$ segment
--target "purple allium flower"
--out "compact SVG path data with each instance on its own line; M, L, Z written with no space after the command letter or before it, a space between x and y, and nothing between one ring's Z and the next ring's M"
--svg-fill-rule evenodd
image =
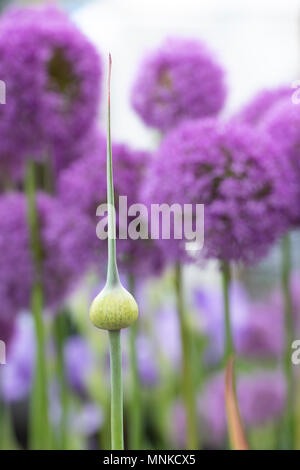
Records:
M67 340L64 348L64 352L67 376L69 384L79 393L81 393L85 391L87 383L86 382L91 371L93 363L93 356L88 344L81 336L72 336Z
M149 338L145 335L140 334L137 338L136 342L137 358L138 370L141 382L146 386L151 386L156 385L159 379L159 372L156 355L156 351L154 347Z
M53 159L53 170L63 168L68 162L62 161L62 147L71 145L83 139L93 124L97 115L99 105L100 91L101 66L98 54L92 45L63 12L52 6L20 8L10 10L0 18L0 78L6 83L6 104L0 108L0 128L1 150L0 156L2 168L10 177L19 177L22 166L22 158L35 157L40 159L48 155Z
M164 258L158 246L149 239L119 239L118 234L121 226L127 230L126 222L131 221L134 217L128 217L128 221L118 218L119 204L119 196L127 196L127 208L139 202L139 193L146 167L150 158L148 152L131 150L126 145L113 143L112 150L114 162L115 188L115 203L117 214L117 243L118 263L120 270L124 270L128 274L136 275L140 278L152 274L157 274L164 266ZM95 248L95 262L98 266L101 260L106 260L107 248L107 241L98 239L96 235L96 227L100 220L96 215L96 210L99 205L105 203L107 199L106 188L106 140L99 131L92 136L93 141L89 146L89 151L81 159L74 163L59 176L59 195L65 204L74 208L80 213L88 216L90 221L90 236ZM102 262L104 268L106 263Z
M245 426L249 427L253 427L267 423L279 417L284 409L286 395L285 382L282 373L276 371L274 372L260 372L255 374L240 376L238 378L237 389L238 401L241 414ZM204 434L210 441L219 442L223 440L226 434L227 427L225 405L225 386L224 373L214 375L207 383L204 390L199 400L199 413L206 427L206 433Z
M169 38L156 50L148 55L142 64L137 78L133 87L131 99L133 107L147 125L155 127L163 131L170 129L184 120L201 118L216 115L223 107L226 95L226 87L224 81L224 71L211 53L202 42L196 40L175 38Z
M268 112L265 118L263 128L269 135L278 148L280 154L281 160L286 160L290 166L290 172L288 182L282 177L283 183L288 192L294 191L294 198L287 208L290 221L293 226L300 226L300 190L299 186L300 174L300 137L299 133L300 125L300 110L298 105L292 103L291 99L282 100Z
M232 119L254 126L261 125L265 117L269 110L278 103L283 100L291 96L292 92L290 87L286 87L282 86L274 89L266 89L259 92L253 97L251 101L246 104Z
M20 400L30 393L34 369L35 355L35 344L33 324L31 315L26 314L22 314L17 317L15 330L11 344L7 354L6 364L1 371L1 386L3 399L8 402Z
M55 307L70 291L74 285L84 273L90 260L90 242L87 231L87 225L83 217L79 220L76 214L68 208L62 206L59 201L42 193L38 193L37 202L43 259L42 263L43 269L42 276L45 298L45 305L49 307ZM23 194L11 191L0 198L0 285L1 311L13 314L24 308L29 308L31 291L33 279L33 267L27 220L27 201Z
M290 202L288 189L286 183L282 159L277 159L276 147L267 136L247 126L237 123L223 124L214 119L186 122L172 131L164 138L147 175L143 197L149 204L154 203L181 204L204 204L205 233L204 246L202 253L204 257L253 263L266 254L271 245L287 227L285 211ZM185 240L176 240L173 236L171 240L160 240L165 252L174 260L182 258L186 261Z

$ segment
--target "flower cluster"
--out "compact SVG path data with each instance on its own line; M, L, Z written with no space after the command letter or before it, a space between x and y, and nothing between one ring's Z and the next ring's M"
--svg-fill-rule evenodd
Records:
M147 125L155 127L162 131L165 131L187 119L193 119L216 115L223 107L226 95L226 87L224 81L224 71L204 44L196 40L169 38L155 51L148 55L141 66L138 76L132 90L131 102L133 107Z

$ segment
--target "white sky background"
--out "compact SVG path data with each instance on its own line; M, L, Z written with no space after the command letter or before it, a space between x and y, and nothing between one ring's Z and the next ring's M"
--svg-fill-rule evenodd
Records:
M227 71L227 80L229 87L229 94L225 114L236 109L259 89L285 83L291 84L295 80L300 78L300 0L95 0L73 12L73 17L80 27L99 49L105 61L110 50L113 57L112 103L113 137L131 144L135 147L150 148L155 142L154 134L140 120L130 108L129 93L139 63L145 52L156 46L168 35L195 37L204 40L217 55Z

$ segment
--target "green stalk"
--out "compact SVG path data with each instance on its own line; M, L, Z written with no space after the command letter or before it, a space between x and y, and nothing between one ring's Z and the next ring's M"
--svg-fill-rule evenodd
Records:
M123 427L123 398L122 375L122 363L120 337L120 329L113 331L109 331L110 351L111 387L111 442L112 450L124 450ZM116 258L116 226L114 206L114 195L113 174L112 161L111 138L111 115L110 98L111 68L112 64L110 54L109 57L108 92L108 114L107 137L107 192L108 214L108 256L107 279L107 286L114 287L120 284Z
M232 331L230 313L229 291L230 283L230 266L228 262L223 261L221 266L222 280L223 295L224 307L225 331L225 337L224 360L224 364L226 364L230 356L234 355L234 345Z
M131 384L130 411L129 415L130 419L129 424L129 449L134 450L141 450L142 432L141 386L139 378L137 362L136 344L137 330L138 330L137 323L134 323L129 330L129 357L131 380ZM134 280L131 275L129 281L130 292L134 295Z
M192 371L192 340L184 306L182 279L182 270L180 265L178 262L175 269L175 285L177 309L179 320L181 337L182 351L182 391L186 414L187 430L187 448L190 450L196 450L198 442L197 433L197 414L196 403L195 386Z
M115 331L109 331L110 349L110 358L111 380L111 446L112 450L124 450L123 431L123 407L122 372L122 363L120 335L120 329Z
M291 266L291 244L289 235L288 234L283 237L282 242L281 280L281 282L284 305L285 333L284 369L286 378L287 389L286 408L283 420L284 443L287 448L291 449L293 445L294 429L294 419L293 415L294 401L294 386L293 367L291 359L291 345L293 341L293 306L292 295L290 286Z
M55 334L57 354L57 374L59 383L60 393L61 411L60 436L60 449L65 451L68 447L68 442L67 423L68 417L69 395L68 387L66 379L66 374L64 356L65 325L65 312L59 312L56 317L54 326L55 330Z
M45 353L45 334L42 314L43 310L42 264L42 252L39 235L39 231L38 218L36 204L36 191L35 184L34 163L31 161L28 162L25 187L26 189L28 210L27 210L32 256L34 267L34 279L31 297L31 307L34 319L36 339L36 365L33 395L32 393L33 400L31 404L31 434L32 432L31 441L33 448L41 448L45 449L49 448L50 438L50 431L48 411L47 369Z

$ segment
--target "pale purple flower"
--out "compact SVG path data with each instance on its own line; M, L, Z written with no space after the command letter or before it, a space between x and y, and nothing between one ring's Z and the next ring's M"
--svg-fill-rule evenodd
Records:
M184 120L201 118L216 115L223 107L226 96L226 87L224 81L224 70L204 43L195 39L169 38L156 50L148 54L141 65L132 90L131 98L132 106L147 125L166 131Z
M159 379L159 369L157 359L157 352L154 346L149 337L144 334L139 334L136 340L137 363L139 376L140 376L141 383L145 386L153 386L157 384Z
M67 339L64 348L64 352L66 371L68 381L71 387L78 393L84 393L87 385L87 381L93 365L94 360L92 352L86 340L79 335L77 336L73 336Z

